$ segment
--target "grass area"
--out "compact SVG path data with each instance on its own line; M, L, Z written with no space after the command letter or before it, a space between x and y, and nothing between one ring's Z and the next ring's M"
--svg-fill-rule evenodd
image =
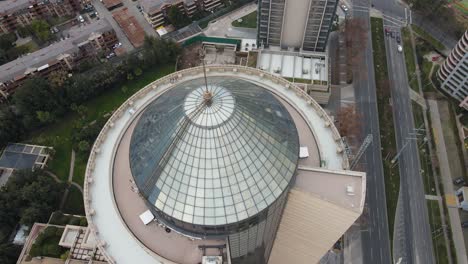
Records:
M78 120L78 114L72 113L60 119L57 123L56 123L34 133L34 137L28 141L38 144L42 144L54 147L55 153L53 158L48 164L48 169L54 173L62 180L66 181L68 177L72 146L71 136L74 123ZM90 122L107 113L111 112L117 108L129 97L149 83L174 71L174 65L170 64L162 67L152 69L146 72L136 79L125 82L106 92L92 99L83 105L87 110L86 121ZM75 163L75 172L72 180L82 186L84 177L84 172L86 167L87 157L77 156ZM126 92L122 91L122 86L126 86Z
M87 221L85 216L78 217L70 214L65 214L59 211L55 211L57 212L52 213L51 217L49 221L49 224L60 225L68 225L87 226Z
M257 11L255 11L251 13L246 15L247 16L242 17L239 19L232 22L232 26L236 27L251 28L257 28ZM238 21L241 20L241 22Z
M424 185L425 194L429 194L436 195L435 187L435 183L434 176L432 168L432 162L431 158L428 144L424 143L424 142L421 138L418 143L419 149L419 154L421 170L422 170L421 175L423 179ZM415 128L424 128L425 126L424 119L424 115L423 108L418 104L412 101L412 109Z
M286 77L282 77L285 79L291 82L298 83L312 84L312 80L308 79L296 78Z
M30 41L26 43L19 46L17 47L20 48L25 48L23 49L28 51L27 52L31 53L38 50L39 48L39 47L35 41L34 40L30 40Z
M31 247L29 254L30 257L42 256L58 258L68 250L58 245L59 242L64 229L51 226L44 228L38 236Z
M412 25L412 28L415 33L428 42L436 49L440 51L444 50L445 48L445 46L426 32L421 28L415 25Z
M69 214L79 215L83 215L85 214L84 210L83 197L81 192L76 186L72 185L69 188L69 192L66 200L64 205L63 212Z
M409 84L411 88L412 89L417 92L419 92L418 86L417 79L415 75L416 71L414 52L412 46L410 33L408 28L403 28L402 31L402 36L404 55L407 72Z
M436 257L436 263L441 264L449 263L448 261L447 250L445 242L443 238L443 229L440 214L440 210L438 202L433 200L428 200L427 205L429 216L429 221L431 226L431 230L433 234L432 237L433 243L434 253Z
M247 66L250 67L256 68L258 57L258 52L256 51L249 51L248 56Z
M376 80L377 95L381 141L384 174L385 178L386 199L390 238L393 240L392 236L393 232L395 214L399 191L400 180L398 164L391 164L390 160L396 153L395 131L394 127L392 109L389 101L390 97L390 89L389 85L383 29L383 20L380 18L371 18L372 41L373 49L374 68Z

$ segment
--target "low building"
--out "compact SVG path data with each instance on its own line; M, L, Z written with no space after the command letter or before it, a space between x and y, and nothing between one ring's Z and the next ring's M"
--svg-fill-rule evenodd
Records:
M0 187L4 185L15 170L29 169L30 170L39 169L43 169L47 163L49 156L50 147L34 145L17 143L7 144L0 157Z
M145 36L145 33L142 27L138 22L135 17L130 15L126 7L119 10L112 12L112 16L123 30L125 34L131 43L135 48L141 47L143 44Z
M257 63L256 67L275 75L280 76L294 83L300 87L315 99L319 104L327 104L330 96L330 71L327 53L323 52L296 52L276 50L272 48L268 49L259 49Z
M44 48L19 58L15 60L0 66L0 91L6 96L12 94L16 88L29 78L33 76L38 76L47 77L49 73L58 70L71 71L82 59L97 55L101 51L110 51L114 45L118 40L114 31L105 18L92 23L74 28L69 31L69 38L50 45Z
M123 6L123 5L122 1L118 0L102 0L102 2L104 5L108 10L112 10L117 8Z
M0 1L0 34L2 34L14 31L18 27L28 25L34 20L39 19L43 19L51 17L60 17L73 15L81 9L79 1L71 0L15 0L11 1Z
M466 99L468 96L468 32L467 30L454 48L437 73L437 75L441 82L441 89L455 99L460 102L461 102L460 106L468 110L468 104L466 103Z

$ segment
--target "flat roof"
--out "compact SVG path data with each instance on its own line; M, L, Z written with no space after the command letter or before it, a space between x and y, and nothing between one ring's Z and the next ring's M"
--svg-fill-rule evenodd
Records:
M329 72L328 67L328 55L324 52L306 52L302 53L298 52L281 51L267 50L260 50L257 62L257 68L270 72L272 74L288 78L293 78L328 82Z
M104 5L107 9L112 9L112 8L122 4L122 1L118 0L102 0L102 1Z
M129 39L133 46L137 48L143 45L144 40L145 36L145 32L134 16L131 16L128 11L126 7L119 10L112 12L112 15L116 21L123 30L125 34Z
M78 26L73 28L68 31L68 38L64 40L53 43L50 45L34 52L25 55L5 64L0 65L0 82L6 82L41 67L47 64L52 64L60 56L65 56L78 51L77 45L90 37L91 34L95 32L104 32L112 29L106 19L103 18L92 23Z
M196 246L198 240L173 232L168 234L154 222L144 226L138 216L148 209L143 201L130 185L131 176L130 171L125 168L129 166L128 155L128 134L143 109L161 93L179 83L203 77L202 67L195 67L168 75L150 84L134 95L117 110L109 120L98 137L93 147L88 164L84 189L85 208L90 228L96 233L98 244L111 263L176 263L187 263L192 258L198 258L201 254L190 249ZM285 103L293 118L303 118L302 123L296 121L296 125L310 127L302 130L305 136L299 143L309 146L310 158L299 162L299 166L320 166L324 169L340 171L349 167L340 137L331 119L319 105L299 88L283 79L257 69L233 65L207 66L207 76L232 76L253 82L269 90ZM203 240L203 244L210 243L222 243L225 241L210 241ZM177 244L178 252L168 246ZM159 252L152 250L151 246L158 247ZM187 254L179 254L186 251L193 253ZM323 183L314 181L319 186ZM123 203L128 205L122 207ZM294 109L296 113L290 111Z
M47 147L41 146L31 145L27 144L13 143L6 146L0 158L0 168L9 169L24 169L43 168L45 165L49 156L47 151Z

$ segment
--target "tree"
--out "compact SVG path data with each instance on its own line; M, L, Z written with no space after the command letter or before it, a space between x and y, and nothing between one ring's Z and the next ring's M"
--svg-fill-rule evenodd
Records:
M51 38L50 27L48 23L46 21L42 20L35 20L31 22L31 28L36 38L42 42L46 42L47 41Z
M186 26L191 23L191 22L188 16L180 11L180 9L176 6L172 6L171 8L170 6L168 13L167 12L168 19L172 25L173 24L176 28L181 28Z
M10 107L4 105L0 107L0 148L2 148L6 143L15 141L20 138L23 134L24 128L21 122L18 121L18 117L13 112Z
M51 122L55 121L55 118L50 112L46 111L36 111L36 115L38 120L43 124L53 123Z
M38 115L37 111L48 112L50 116L55 116L60 115L64 112L64 107L62 104L62 100L57 91L53 90L45 79L41 78L33 78L28 80L20 87L17 90L13 96L13 100L19 112L23 117L23 122L26 127L35 127L42 123L37 117L47 117L44 115Z
M16 262L21 251L21 246L18 246L11 243L4 243L0 244L0 263L6 263L4 264L12 263L16 263Z
M85 152L89 150L90 148L90 143L87 141L82 140L82 142L81 140L78 144L78 150L82 152Z
M58 89L63 88L64 85L68 77L68 73L66 71L62 70L58 70L50 73L48 77L48 81L51 87L55 89Z

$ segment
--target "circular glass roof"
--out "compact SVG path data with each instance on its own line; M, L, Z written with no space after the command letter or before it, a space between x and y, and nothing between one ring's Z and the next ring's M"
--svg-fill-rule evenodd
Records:
M133 132L130 147L130 163L132 174L141 193L159 211L181 221L198 225L222 225L240 221L255 215L273 203L287 187L296 169L299 150L298 134L294 123L289 113L273 94L256 84L241 79L224 77L222 78L210 78L207 88L202 78L183 83L167 91L157 98L144 110Z

